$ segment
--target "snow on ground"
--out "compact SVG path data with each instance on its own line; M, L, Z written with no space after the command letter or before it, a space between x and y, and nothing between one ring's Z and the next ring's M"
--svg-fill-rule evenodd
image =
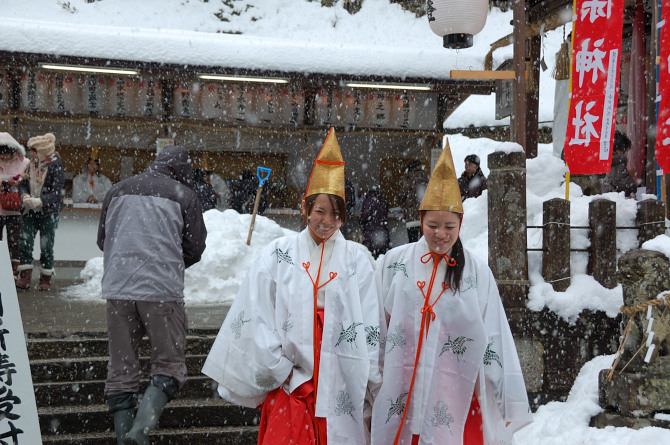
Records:
M648 427L638 430L627 428L609 426L602 429L589 427L590 418L603 411L598 404L598 375L601 369L609 369L614 359L614 355L596 357L584 365L575 381L566 402L550 402L538 408L534 415L534 422L515 434L518 445L636 445L642 444L657 445L670 443L670 430L653 427Z

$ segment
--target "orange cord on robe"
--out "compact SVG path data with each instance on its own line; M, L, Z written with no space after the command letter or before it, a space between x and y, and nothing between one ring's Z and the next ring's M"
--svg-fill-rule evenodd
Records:
M321 343L323 324L319 324L325 320L323 310L317 309L317 300L318 290L332 281L338 274L334 272L329 272L329 279L322 284L319 284L320 280L321 269L326 242L334 235L334 233L328 238L321 241L321 254L316 279L312 277L309 271L310 263L302 263L313 284L314 331L314 340L313 344L314 350L314 365L313 376L314 388L313 413L315 413L316 409L316 394L318 390L318 377L319 371ZM316 445L326 445L326 419L314 417L313 414L314 424L317 440ZM323 318L319 321L319 314Z
M314 365L313 378L299 386L291 394L287 394L282 387L276 389L270 392L263 403L261 408L262 412L258 444L267 445L283 445L290 442L299 445L327 445L327 431L326 418L315 417L316 403L316 394L318 386L318 377L325 311L317 308L317 298L318 290L333 280L338 274L333 272L329 272L329 278L326 282L319 284L326 239L321 242L321 259L315 280L309 272L310 262L302 264L313 284L314 322Z
M434 263L428 288L424 293L425 281L418 281L417 285L420 289L424 297L424 304L421 310L422 317L416 354L412 377L400 425L396 437L394 441L394 445L398 445L402 429L404 424L412 393L423 342L424 335L427 335L430 324L436 317L433 308L444 292L450 286L442 282L442 290L434 302L430 305L430 296L432 291L437 270L440 260L444 259L447 264L453 266L457 263L450 257L446 254L438 254L434 252L429 252L421 257L421 262L425 264L432 259Z

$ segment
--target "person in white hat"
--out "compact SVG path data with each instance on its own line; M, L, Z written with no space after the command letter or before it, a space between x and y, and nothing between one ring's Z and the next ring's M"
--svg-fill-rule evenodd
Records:
M54 250L55 234L59 220L59 213L63 206L64 168L60 157L55 150L55 137L51 132L47 134L30 138L27 143L28 147L36 156L31 160L29 169L19 186L23 209L20 242L20 264L18 268L19 277L15 287L21 290L28 290L31 284L33 265L33 254L34 240L38 230L40 234L40 275L38 289L42 291L50 290L52 277L55 271L54 266Z
M332 128L313 167L303 204L307 227L302 232L277 239L264 248L252 265L226 318L204 365L202 372L218 382L218 392L226 400L248 407L262 407L258 444L335 445L368 444L370 405L381 382L379 355L384 322L369 255L360 244L345 240L339 229L346 221L344 182L344 163Z
M20 199L18 188L20 180L30 161L26 157L25 148L20 144L8 133L0 131L0 178L2 198L0 208L0 240L2 240L3 227L7 232L7 240L11 261L13 275L15 280L18 276L19 256L19 237L21 224Z
M448 143L438 161L429 182L419 209L423 236L416 242L397 247L388 252L377 269L377 277L388 321L382 388L374 401L372 424L372 445L406 444L477 445L512 444L514 432L532 421L526 390L515 346L493 275L489 267L463 247L459 236L463 215L463 206Z

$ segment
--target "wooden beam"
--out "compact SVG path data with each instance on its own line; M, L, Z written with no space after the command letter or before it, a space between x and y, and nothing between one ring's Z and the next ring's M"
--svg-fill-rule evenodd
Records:
M514 41L513 46L514 50L513 59L515 73L513 114L511 122L511 141L516 142L526 151L526 114L527 110L526 105L526 32L526 13L525 8L526 4L526 0L518 0L513 3L513 31Z
M507 79L511 80L515 78L515 72L510 70L502 71L476 70L450 70L450 79L491 79L495 80L500 79Z
M527 78L526 89L526 105L527 109L526 116L526 154L527 158L536 158L538 154L539 124L539 95L541 46L541 37L537 35L528 38L528 42L530 57L529 67L526 71Z

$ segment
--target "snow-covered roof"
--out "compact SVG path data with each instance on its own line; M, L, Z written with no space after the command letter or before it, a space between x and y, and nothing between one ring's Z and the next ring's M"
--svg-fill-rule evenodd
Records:
M402 78L449 79L451 70L479 70L492 42L512 31L510 23L511 14L491 8L484 31L474 36L474 47L457 51L442 48L442 39L431 31L425 16L420 18L387 0L366 0L357 14L349 14L339 1L334 7L322 7L319 2L304 0L232 0L224 3L211 0L127 0L101 1L73 0L67 1L31 0L29 9L23 0L0 0L0 51L102 59L237 69L305 73L323 73L358 76L376 76ZM498 63L511 56L511 48L497 51Z

